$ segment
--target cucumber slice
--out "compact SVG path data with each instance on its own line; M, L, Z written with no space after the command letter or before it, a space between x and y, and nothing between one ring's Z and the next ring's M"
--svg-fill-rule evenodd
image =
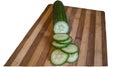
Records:
M64 41L68 39L69 37L69 35L67 34L54 34L53 37L54 40L59 41Z
M55 41L53 41L52 44L55 48L62 48L67 46L69 44L61 44Z
M57 33L68 33L69 29L69 28L68 24L64 21L58 21L58 22L54 24L54 32Z
M50 59L52 64L55 65L60 65L64 64L67 60L69 56L69 55L63 52L59 49L54 50L51 54L51 56Z
M74 53L78 51L78 47L76 45L72 44L68 45L68 46L61 49L63 51L67 53Z
M59 42L59 43L64 44L68 44L72 42L72 38L70 36L67 40Z
M67 61L68 62L72 63L73 62L77 61L79 55L77 51L76 53L70 54L69 53L69 57Z

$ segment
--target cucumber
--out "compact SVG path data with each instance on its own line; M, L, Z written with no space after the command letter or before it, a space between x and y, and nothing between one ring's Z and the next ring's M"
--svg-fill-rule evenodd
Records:
M68 44L72 42L72 38L70 36L67 40L59 42L59 43L64 44Z
M55 41L53 41L52 44L55 48L62 48L67 46L69 44L61 44Z
M79 54L77 51L76 53L70 54L69 53L69 57L67 61L68 62L72 63L73 62L77 61Z
M63 3L60 1L59 0L55 1L55 3L53 5L53 15L54 29L54 33L68 33L69 31L69 26L66 15L65 9Z
M68 45L67 47L61 48L61 50L67 53L74 53L78 51L78 47L76 45L72 44Z
M78 48L75 44L71 43L72 41L72 36L71 38L68 34L70 27L69 28L69 23L68 23L66 14L64 6L62 2L58 0L56 0L53 5L53 29L54 33L53 38L54 41L52 43L52 47L53 45L56 49L52 51L50 58L50 62L54 65L59 66L57 65L61 65L67 62L71 62L69 63L77 61L78 57Z
M54 34L53 37L53 39L59 42L60 41L64 41L68 39L69 37L69 35L67 34Z
M64 64L67 60L69 56L68 54L63 52L59 49L54 50L51 54L51 55L50 59L52 64L55 65L60 65Z

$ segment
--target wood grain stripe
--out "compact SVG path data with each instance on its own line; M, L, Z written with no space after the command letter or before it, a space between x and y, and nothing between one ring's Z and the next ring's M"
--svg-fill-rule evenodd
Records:
M5 66L9 66L14 60L24 45L27 40L28 38L29 40L29 38L33 32L36 27L39 23L46 13L48 10L49 12L49 9L50 5L48 5L44 11L35 23L25 36L23 40L21 41L19 45L9 59L6 63Z
M55 49L52 45L51 47L48 54L47 58L44 64L44 66L52 66L51 61L50 63L50 58L51 52Z
M35 63L35 65L37 65L36 63L38 63L38 66L39 64L43 65L43 63L45 63L46 57L45 56L47 56L48 55L48 53L44 55L44 53L49 52L49 49L51 48L52 45L51 45L51 43L53 40L52 40L53 30L49 31L47 30L45 34L45 37L43 38L43 41L40 42L41 45L43 44L44 46L41 46L41 48L38 48L38 50L35 51L38 53L34 54L33 58L35 58L36 57L34 64ZM53 20L48 28L48 29L51 28L53 26ZM41 50L41 52L39 50ZM39 63L39 61L41 62ZM42 63L42 61L44 62ZM32 64L29 64L32 65ZM36 55L37 54L37 56ZM44 57L42 58L42 57ZM43 59L45 59L43 60ZM33 61L31 63L33 62ZM49 33L49 34L48 33ZM49 46L49 47L48 46ZM48 47L48 48L47 48ZM47 50L48 50L48 51ZM41 59L40 58L41 58Z
M104 66L108 66L107 61L108 63L107 58L107 46L106 37L106 33L105 20L105 13L103 11L101 14L102 27L102 65Z
M51 8L51 6L48 10L50 11L47 11L45 15L43 17L39 23L36 27L35 29L29 38L30 39L27 39L26 43L24 45L21 50L18 54L14 61L13 61L11 65L19 65L21 62L23 58L27 52L34 40L39 32L40 28L41 30L45 21L46 17L48 17L52 11Z
M81 40L82 38L82 34L84 26L85 16L86 10L84 9L82 9L81 16L79 20L79 25L78 23L79 26L77 30L76 37L75 36L75 41L74 42L80 47Z
M91 14L90 25L89 38L87 39L89 39L88 43L88 47L87 58L86 65L89 66L93 66L94 64L94 53L95 39L95 25L96 17L96 13L95 12L97 11L92 11Z
M102 64L102 35L101 22L101 12L97 11L96 14L96 26L95 30L96 28L95 37L95 53L94 62L94 66L101 66Z
M86 56L87 56L88 42L89 33L90 23L90 17L91 13L90 15L91 11L89 10L86 11L85 22L83 30L83 34L82 37L80 50L79 55L80 55L78 59L77 66L85 66L86 64L86 60L87 60Z
M78 27L80 22L79 21L80 15L81 17L81 12L82 10L81 9L77 9L77 13L76 11L75 16L71 26L72 28L72 29L69 35L71 36L74 41L75 39Z
M39 41L40 43L42 39L44 35L44 34L48 27L50 23L50 21L52 18L51 19L52 14L50 14L48 18L45 22L42 29L40 31L32 44L27 53L20 64L20 65L25 66L23 65L27 65L31 58L34 52L38 46L39 44L40 46ZM44 45L45 45L45 44L44 43Z
M47 57L48 54L51 47L51 43L53 40L52 41L52 34L53 36L52 32L50 36L51 36L51 37L48 37L47 39L47 43L44 48L36 64L38 66L43 66Z
M77 8L72 8L72 13L71 11L70 16L68 20L70 29L69 34L71 32L72 28L73 21L75 14L77 10Z

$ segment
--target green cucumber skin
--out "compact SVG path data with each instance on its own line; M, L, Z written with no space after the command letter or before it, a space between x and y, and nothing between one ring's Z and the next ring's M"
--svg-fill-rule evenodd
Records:
M66 46L62 47L53 46L57 49L60 49L68 46L68 43Z
M64 52L68 54L72 54L77 52L79 51L71 52L67 52L63 50L62 49L62 48L60 49ZM67 46L66 45L66 47L67 47ZM64 47L63 46L63 48L64 48Z
M54 24L58 22L59 21L65 21L67 24L67 21L68 23L67 18L64 6L62 2L60 1L55 1L54 5L53 6L53 14Z
M67 40L70 38L71 38L71 41L70 42L66 42L66 43L63 41L59 41L60 44L68 44L72 43L72 37L70 36Z
M53 20L54 24L53 22L54 26L55 29L55 24L61 21L62 21L67 24L69 30L69 25L67 19L66 12L64 6L62 2L57 0L57 2L56 0L54 4L53 5ZM68 30L66 33L68 33L70 31ZM55 31L54 29L54 33L57 33Z
M68 39L70 38L68 37L67 39L63 40L55 40L54 38L55 41L61 44L67 44L65 43L60 43Z
M50 62L55 66L59 66L65 64L67 61L69 57L69 55L70 54L64 53L67 54L67 58L66 61L58 65L57 65L53 63L51 58L50 57ZM59 50L57 49L56 49L55 50ZM52 51L53 53L54 50ZM51 55L50 54L50 56L51 56ZM52 54L52 53L51 53L51 54Z
M70 44L62 44L65 46L57 46L53 45L53 42L52 45L53 46L58 49L60 49L68 46ZM58 42L57 41L57 43L58 43Z

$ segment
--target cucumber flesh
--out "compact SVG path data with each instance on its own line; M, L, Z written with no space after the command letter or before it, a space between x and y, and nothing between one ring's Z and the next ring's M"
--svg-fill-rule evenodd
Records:
M69 37L69 35L67 34L54 34L53 37L54 40L59 41L63 41L68 39Z
M55 41L53 41L52 44L55 48L62 48L67 46L69 44L61 44Z
M57 33L68 33L69 29L69 28L68 24L64 21L59 21L55 24L54 25L54 32Z
M54 50L51 54L51 58L50 59L52 64L56 65L60 65L64 64L67 60L69 56L69 55L65 53L58 49Z
M74 53L78 51L78 47L76 45L72 44L68 45L68 46L61 49L63 51L67 53Z
M69 53L69 57L67 61L68 62L72 63L73 62L77 61L79 55L77 51L76 53L70 54Z

